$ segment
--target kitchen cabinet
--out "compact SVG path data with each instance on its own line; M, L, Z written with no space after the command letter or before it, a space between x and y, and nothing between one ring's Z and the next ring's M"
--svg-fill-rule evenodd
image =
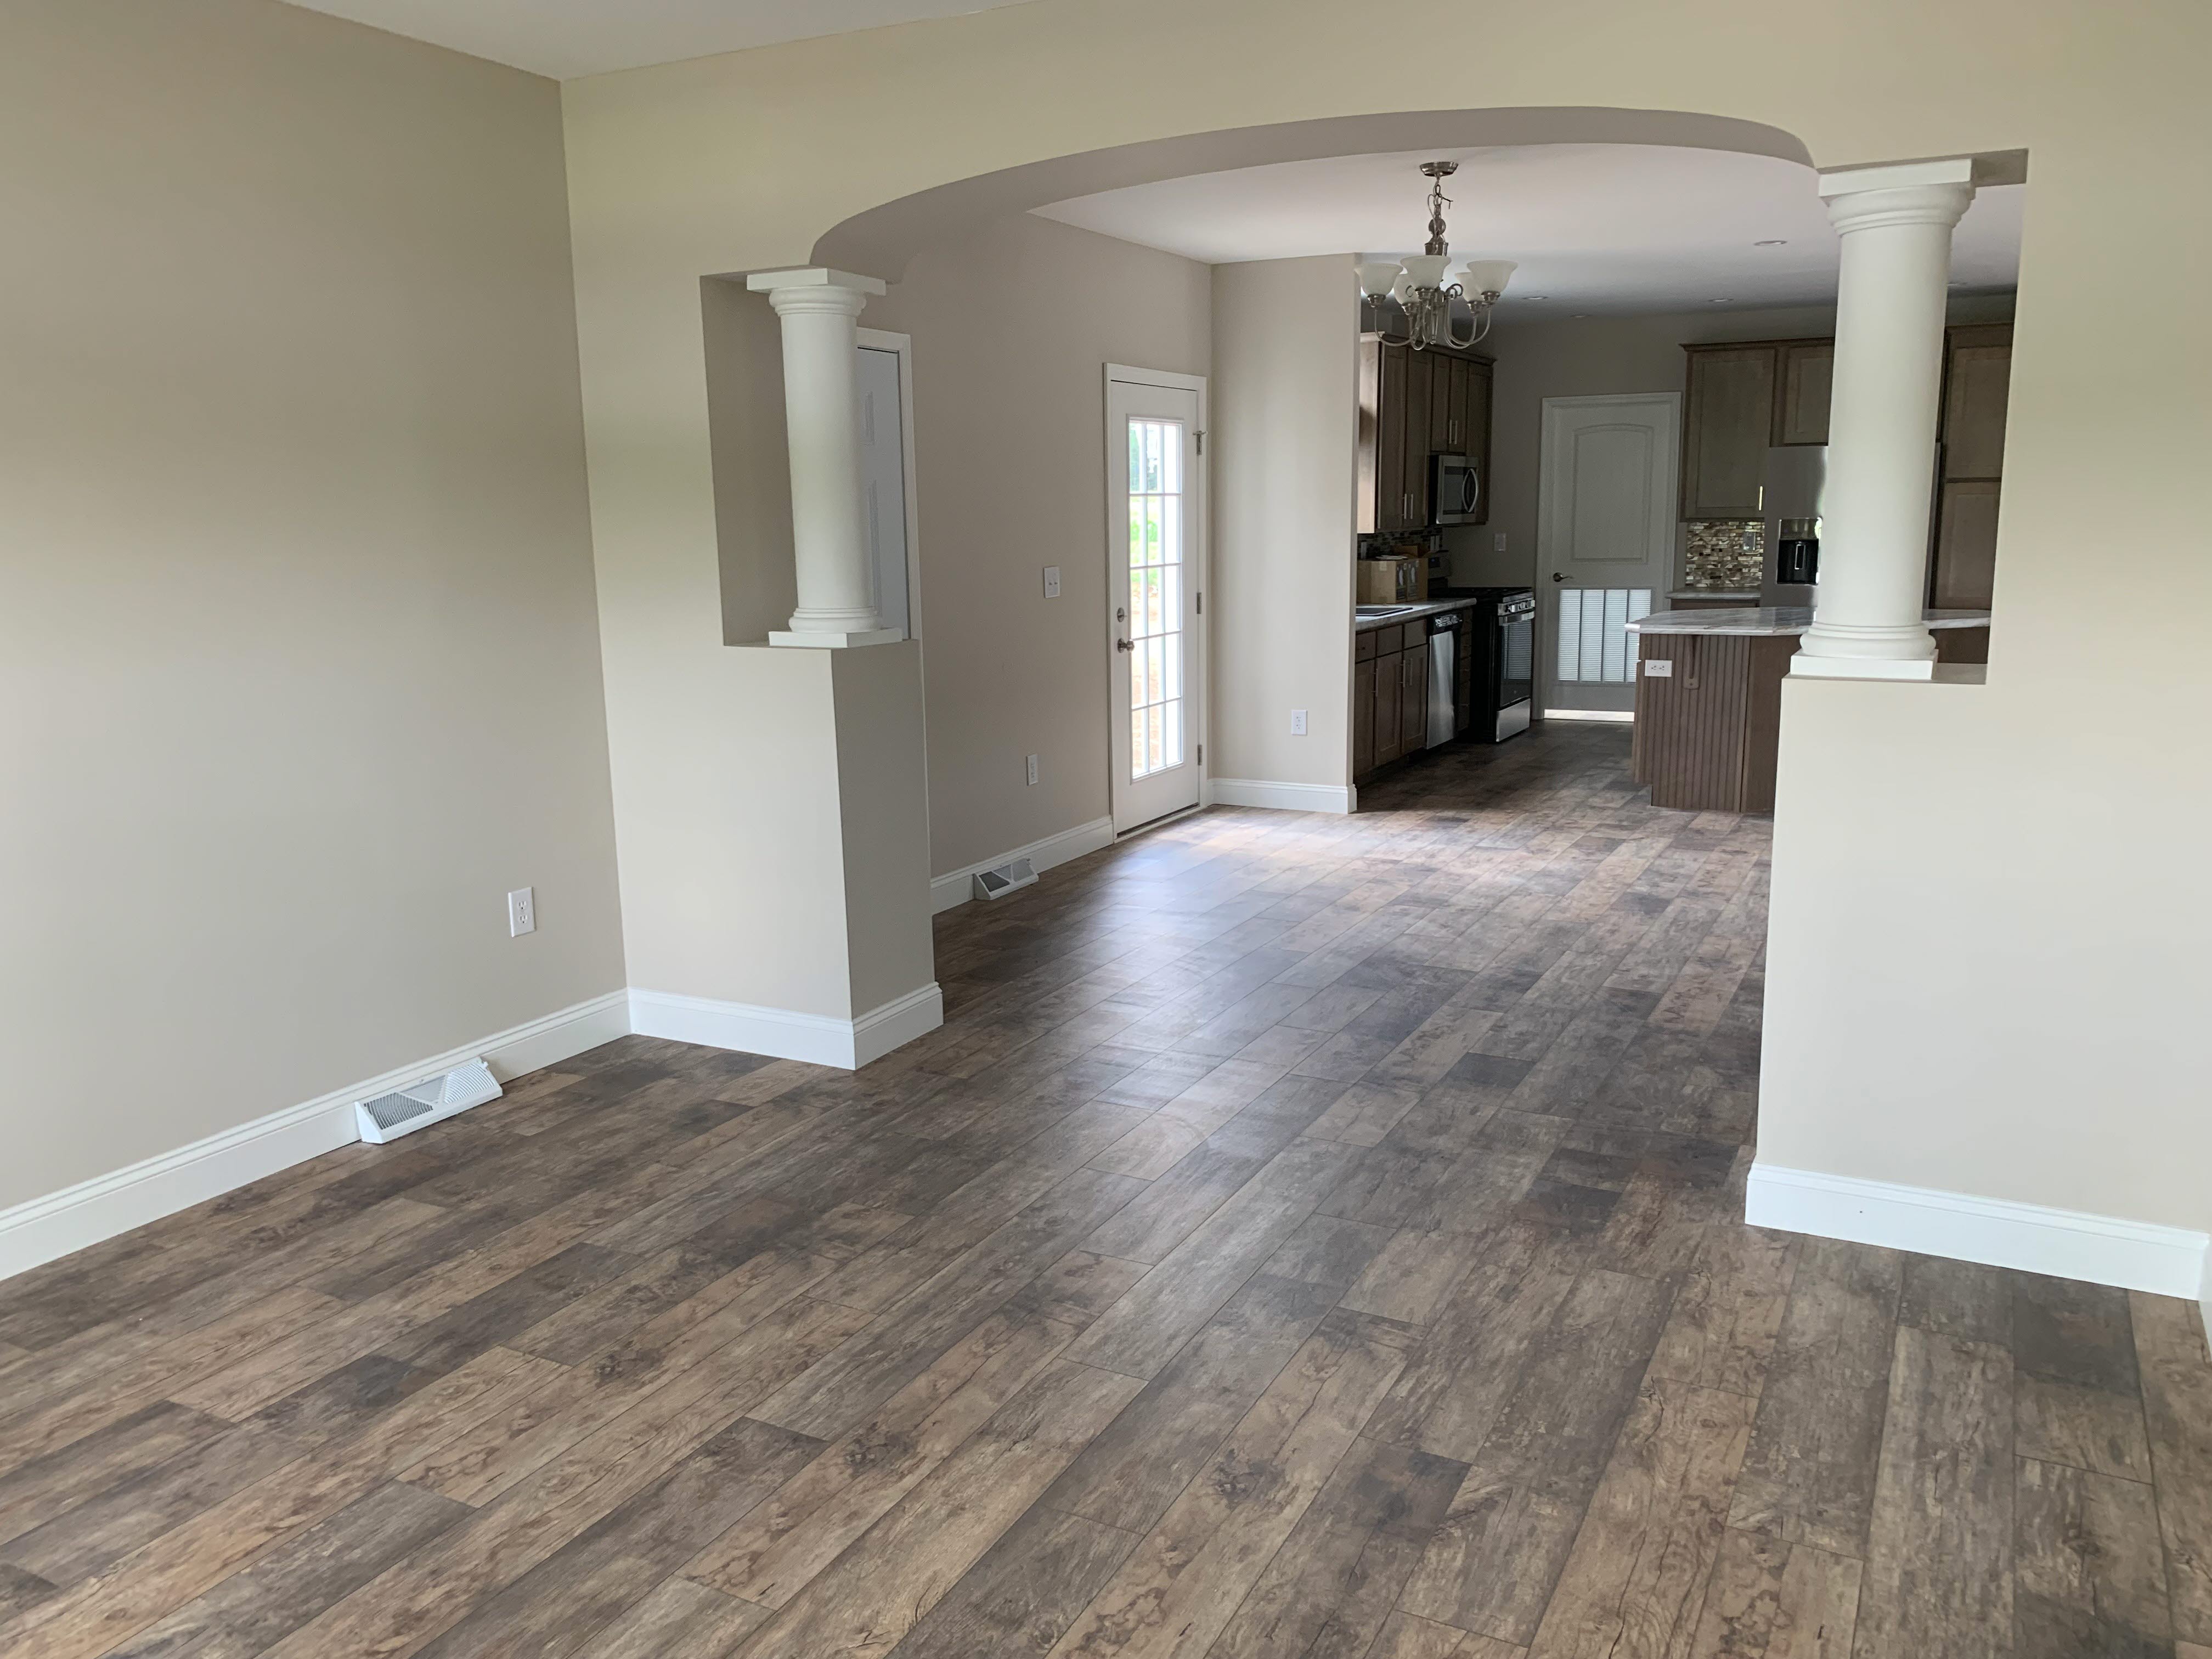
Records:
M1403 753L1401 653L1395 651L1378 656L1374 663L1376 692L1373 707L1374 763L1377 767L1399 759Z
M1974 325L1948 331L1941 431L1941 466L1929 565L1929 604L1940 608L1987 609L1991 605L2011 353L2010 325Z
M1382 768L1427 748L1431 666L1427 624L1425 617L1401 623L1358 629L1354 633L1352 704L1352 775L1355 782L1364 782ZM1455 675L1455 736L1472 730L1474 698L1472 609L1461 609L1462 625Z
M1409 450L1406 387L1407 348L1370 341L1362 352L1358 433L1358 530L1364 534L1410 529L1412 514L1406 483L1406 459Z
M1362 533L1410 532L1431 526L1430 458L1435 453L1464 453L1475 460L1483 487L1474 522L1487 520L1492 370L1489 360L1441 349L1416 352L1370 334L1362 337L1359 392L1357 530Z
M2012 330L2008 325L1954 328L1947 333L1942 429L1944 449L1944 477L1948 479L1996 479L2001 477L2008 406Z
M1679 514L1682 519L1748 519L1760 515L1760 479L1775 424L1780 356L1774 343L1688 348Z
M1425 630L1417 625L1407 628L1408 641L1398 660L1400 667L1401 754L1416 753L1426 746L1429 660Z
M1834 354L1832 341L1808 340L1786 343L1778 348L1778 382L1773 445L1825 445L1827 441Z
M1477 358L1448 356L1435 359L1431 400L1430 448L1432 453L1459 453L1486 458L1492 381L1492 365Z
M1769 445L1826 444L1832 380L1833 341L1816 339L1687 346L1680 514L1684 520L1760 517L1759 483ZM2012 345L2010 325L1964 325L1947 329L1940 421L1940 472L1931 520L1928 604L1936 608L1986 609L1990 605Z
M1376 665L1372 632L1356 635L1352 702L1352 770L1355 779L1364 778L1375 767L1375 717L1376 690Z
M1991 480L1945 480L1939 500L1929 602L1932 608L1989 610L1992 595L2000 481Z
M1679 516L1684 519L1747 519L1761 516L1760 484L1768 447L1827 442L1833 359L1832 339L1810 339L1686 346L1686 388Z

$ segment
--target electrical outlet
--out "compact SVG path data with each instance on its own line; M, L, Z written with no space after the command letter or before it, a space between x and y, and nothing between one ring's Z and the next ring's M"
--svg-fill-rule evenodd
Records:
M1494 534L1494 550L1502 553L1507 550L1507 534L1502 531Z
M1643 670L1646 678L1668 678L1673 676L1674 665L1672 659L1652 659L1644 662Z
M1034 753L1025 757L1026 774L1027 785L1035 786L1039 781L1039 757Z
M1308 711L1301 708L1291 710L1291 735L1302 737L1308 734Z
M1043 570L1043 594L1046 599L1056 599L1061 596L1061 571L1060 567L1045 567Z
M507 894L507 903L511 937L518 937L534 932L536 927L533 888L526 887Z

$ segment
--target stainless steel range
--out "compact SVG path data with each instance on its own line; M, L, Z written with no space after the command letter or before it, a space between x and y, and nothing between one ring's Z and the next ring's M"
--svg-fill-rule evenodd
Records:
M1469 741L1498 743L1528 730L1532 720L1535 598L1530 587L1515 586L1474 588L1473 708Z

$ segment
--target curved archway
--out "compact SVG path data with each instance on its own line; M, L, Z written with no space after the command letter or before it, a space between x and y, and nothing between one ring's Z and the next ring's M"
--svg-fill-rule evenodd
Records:
M1684 112L1583 107L1519 107L1413 112L1331 118L1197 133L1069 155L984 173L917 191L855 214L827 230L814 244L810 262L898 281L913 255L933 243L964 234L994 218L1079 196L1196 174L1346 155L1509 145L1612 143L1721 150L1772 156L1812 167L1810 153L1793 134L1753 121Z

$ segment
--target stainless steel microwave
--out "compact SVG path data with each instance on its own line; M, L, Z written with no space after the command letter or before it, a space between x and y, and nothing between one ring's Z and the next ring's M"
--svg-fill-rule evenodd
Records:
M1481 487L1475 462L1465 454L1436 453L1431 457L1431 500L1433 505L1432 522L1442 526L1474 522Z

